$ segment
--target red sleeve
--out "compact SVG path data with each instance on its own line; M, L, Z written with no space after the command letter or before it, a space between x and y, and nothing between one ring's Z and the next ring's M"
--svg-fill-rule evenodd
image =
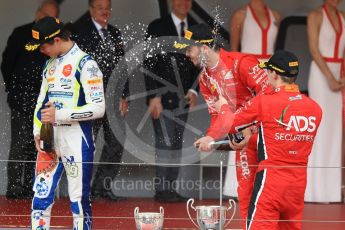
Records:
M215 95L211 93L211 92L207 85L206 86L203 80L203 78L204 76L201 76L199 82L200 91L204 99L208 106L208 111L211 116L215 114L217 115L218 113L215 108L215 104L218 100L218 96Z
M215 109L215 103L217 102L218 98L218 97L211 93L211 92L208 87L207 87L203 81L203 76L201 76L199 82L200 91L204 99L208 106L208 111L211 117L210 120L210 124L208 130L207 128L207 133L211 132L215 132L216 128L214 126L218 116L218 112Z
M215 115L211 115L210 124L208 129L207 130L207 134L205 135L210 136L209 133L217 133L217 129L218 129L216 125L217 123L218 114L213 114Z
M259 67L258 65L259 63L256 57L252 56L253 55L250 55L243 57L241 61L240 60L239 71L239 75L241 80L251 91L255 92L256 95L260 94L269 90L267 78L267 72Z
M254 123L259 121L260 117L260 104L261 98L262 97L258 96L247 102L245 106L239 109L234 113L233 113L228 105L223 105L216 121L215 120L214 129L215 131L208 133L208 137L209 136L216 140L220 139L228 133L236 133L242 128L249 126Z

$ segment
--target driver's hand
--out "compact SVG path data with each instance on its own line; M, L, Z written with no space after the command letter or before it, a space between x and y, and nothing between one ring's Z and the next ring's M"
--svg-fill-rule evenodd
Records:
M198 151L203 152L211 152L213 149L211 144L215 141L214 140L213 138L209 136L206 136L201 138L196 141L195 141L194 145L197 149L198 147Z

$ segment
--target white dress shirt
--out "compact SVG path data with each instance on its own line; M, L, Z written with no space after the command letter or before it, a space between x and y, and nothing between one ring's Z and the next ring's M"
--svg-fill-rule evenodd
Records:
M102 39L103 41L104 39L104 35L102 31L101 30L103 27L92 18L91 18L93 23L94 23L95 26L98 32ZM107 25L106 27L103 28L107 29Z
M183 21L185 24L184 29L186 30L188 27L187 17L182 20L177 17L174 13L171 13L172 18L175 26L178 33L178 36L181 37L181 22Z

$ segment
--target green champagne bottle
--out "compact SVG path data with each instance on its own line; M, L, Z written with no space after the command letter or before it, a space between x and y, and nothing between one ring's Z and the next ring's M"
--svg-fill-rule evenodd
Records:
M54 151L54 134L53 125L50 123L44 123L46 124L42 124L40 132L40 147L43 151L51 153L55 152Z

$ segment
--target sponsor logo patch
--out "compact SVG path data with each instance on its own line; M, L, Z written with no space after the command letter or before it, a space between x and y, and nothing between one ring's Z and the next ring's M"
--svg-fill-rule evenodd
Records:
M71 78L60 78L60 83L62 88L67 89L71 89L72 82Z
M82 113L72 113L71 116L72 119L79 119L88 118L93 116L93 112L86 112Z
M56 66L54 65L52 65L49 69L48 71L49 75L53 75L56 69Z
M91 76L91 78L95 78L99 76L97 75L98 71L98 67L97 69L93 64L92 67L88 68L87 67L87 72L89 72Z
M65 77L67 77L71 75L72 69L72 65L71 64L67 64L69 65L65 65L63 68L63 71L62 72Z
M103 96L103 92L91 92L90 95L90 97L102 97Z
M100 79L95 79L91 80L88 80L87 83L90 84L97 84L102 82L102 80Z
M36 185L36 191L38 195L38 196L43 197L47 195L49 190L48 186L44 178L40 178L40 180Z
M103 86L92 86L91 89L91 91L99 91L103 90Z
M187 30L185 32L185 38L189 40L190 40L193 34L191 31Z
M53 104L56 109L59 110L63 108L63 103L58 101L55 101Z
M55 81L55 77L50 77L48 78L47 79L48 84L50 82Z
M43 211L33 211L32 216L33 219L35 220L39 220L42 215L43 217Z
M280 119L275 119L278 124L284 126L286 130L287 131L294 130L298 132L304 132L306 131L310 133L315 131L316 127L316 122L315 124L316 118L315 116L304 117L306 116L301 116L297 115L297 116L294 115L290 116L288 123L285 123L283 122L284 110Z
M289 101L292 101L304 99L302 97L302 95L297 95L293 97L289 97Z
M48 91L48 96L53 97L69 98L73 97L73 92L56 91L55 91L50 91L49 93Z
M32 30L32 37L37 40L39 40L39 38L40 36L38 31Z
M74 178L78 176L78 167L74 159L74 156L66 157L65 155L64 157L66 160L65 165L64 163L67 176L73 177Z

